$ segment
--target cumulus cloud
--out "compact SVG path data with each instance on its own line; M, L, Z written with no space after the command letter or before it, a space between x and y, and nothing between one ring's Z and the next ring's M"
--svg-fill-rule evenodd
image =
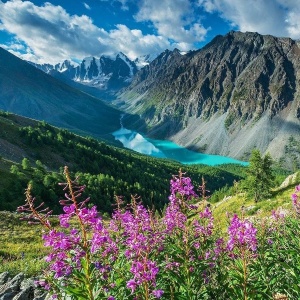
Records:
M170 46L170 45L167 39L161 36L149 35L143 35L142 30L130 30L127 26L119 24L117 25L117 29L110 32L110 36L113 44L118 43L119 50L126 54L129 58L133 59L142 54L157 53L161 52Z
M191 1L187 0L143 0L139 2L139 10L135 17L138 22L144 21L149 22L154 26L158 33L160 35L173 41L174 44L180 45L184 45L190 49L193 48L193 43L203 41L206 35L207 31L195 16Z
M38 61L46 60L53 63L75 55L81 57L88 54L95 55L100 52L104 52L108 50L106 44L97 43L98 36L104 39L108 33L94 25L91 19L85 15L79 16L75 15L71 16L60 6L55 6L47 2L43 6L39 7L28 1L15 0L4 3L0 2L0 18L5 29L21 40L25 42L35 55Z
M14 0L4 3L0 1L0 19L2 23L2 29L14 34L16 38L24 42L28 47L26 54L17 52L16 48L10 48L11 52L18 53L19 57L30 56L35 62L44 63L42 62L55 63L72 57L77 59L81 59L86 56L99 56L103 54L110 54L122 51L132 58L145 54L155 50L158 52L165 50L170 45L168 41L161 36L149 35L145 35L139 30L131 30L124 25L119 25L111 31L107 31L94 25L92 19L85 15L80 16L68 14L64 8L47 3L41 6L37 6L29 1Z
M236 28L244 32L249 31L258 32L262 34L271 34L277 36L289 36L296 39L300 38L300 0L249 0L245 1L235 0L198 0L198 5L204 8L208 13L217 12L221 17L229 22L233 28Z

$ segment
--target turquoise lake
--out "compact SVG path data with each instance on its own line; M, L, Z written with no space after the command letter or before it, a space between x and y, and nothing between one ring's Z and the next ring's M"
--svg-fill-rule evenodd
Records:
M158 140L152 139L145 137L137 132L124 128L122 128L117 131L113 132L115 139L121 142L125 148L127 148L143 154L146 154L155 157L162 158L166 158L170 159L175 160L183 164L198 164L215 165L233 163L237 164L248 165L248 163L241 161L228 157L216 155L212 155L204 154L192 151L178 145L170 141L162 140Z

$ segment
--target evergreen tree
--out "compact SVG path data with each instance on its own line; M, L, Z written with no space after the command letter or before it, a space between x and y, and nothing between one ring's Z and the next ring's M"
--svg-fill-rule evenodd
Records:
M25 158L23 158L22 162L21 162L23 170L28 170L30 167L30 163L29 159Z
M245 187L248 191L248 196L254 197L255 201L256 202L271 195L270 192L274 182L275 177L272 172L272 159L270 155L271 154L267 154L263 157L258 149L254 149L251 154L249 162L249 166L246 179L244 183L245 183Z
M19 169L17 165L12 165L10 169L10 172L13 174L18 174L19 173Z

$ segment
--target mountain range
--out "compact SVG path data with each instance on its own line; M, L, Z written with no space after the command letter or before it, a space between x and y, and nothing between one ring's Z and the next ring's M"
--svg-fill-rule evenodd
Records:
M119 125L120 112L128 113L122 121L126 127L144 132L149 136L161 139L170 139L181 145L197 151L234 157L240 159L247 159L252 149L256 147L264 153L269 152L276 160L284 157L287 145L291 137L296 141L300 141L300 101L299 97L300 67L300 52L299 43L289 38L280 38L248 32L244 33L232 31L223 36L216 36L211 42L201 49L183 54L177 49L165 51L159 55L144 57L144 61L131 61L124 54L120 53L114 57L86 58L78 66L66 61L55 66L47 65L36 65L40 70L0 49L0 108L33 118L43 119L55 125L78 130L99 137L108 136ZM109 100L113 107L98 98Z
M102 55L100 58L90 57L86 57L81 63L77 65L67 59L63 62L55 65L47 64L32 64L43 71L50 74L56 71L62 74L67 78L82 84L104 90L110 89L111 90L117 90L129 84L137 71L137 67L136 63L130 60L127 56L122 53L118 53L115 57L110 57Z
M210 153L240 158L248 156L252 149L256 147L264 153L269 152L274 157L278 159L284 155L285 147L290 136L300 139L300 101L299 97L300 67L300 52L299 43L289 38L277 38L273 36L254 33L230 32L223 36L217 36L203 48L183 55L176 49L172 51L167 50L138 72L128 87L121 94L117 102L122 110L140 115L147 125L147 135L162 139L170 139L186 147Z

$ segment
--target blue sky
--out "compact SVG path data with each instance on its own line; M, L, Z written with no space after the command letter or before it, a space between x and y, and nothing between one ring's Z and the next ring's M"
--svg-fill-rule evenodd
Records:
M26 1L18 0L0 0L0 46L22 58L40 63L56 63L68 59L79 61L88 56L110 55L121 51L132 59L142 55L153 53L159 53L167 49L178 48L183 51L197 49L202 47L218 34L226 34L229 30L251 31L278 36L286 36L296 39L300 39L300 0L83 0L52 0L48 2L37 0Z

